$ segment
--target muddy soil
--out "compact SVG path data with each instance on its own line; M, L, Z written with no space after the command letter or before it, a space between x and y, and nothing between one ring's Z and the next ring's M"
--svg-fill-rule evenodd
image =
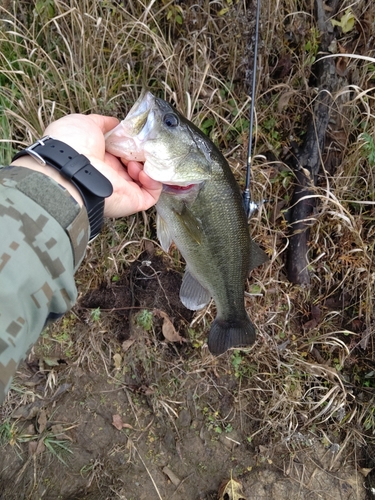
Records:
M181 305L177 296L182 276L169 268L167 259L152 251L144 253L116 283L103 285L81 299L75 310L75 339L98 338L98 358L89 364L83 353L78 361L71 362L63 350L46 355L40 341L20 371L20 380L36 394L33 402L16 407L12 416L14 440L2 447L0 458L0 498L6 500L36 499L76 500L80 499L167 500L217 500L220 485L232 477L243 485L242 497L232 497L227 493L221 498L225 500L256 499L365 500L364 476L356 469L356 458L349 445L342 456L340 437L325 445L313 432L294 434L293 440L271 445L267 436L262 434L262 415L258 407L240 409L238 402L238 380L231 372L226 374L200 360L195 371L190 369L185 379L176 377L171 367L177 365L182 372L193 351L192 342L166 342L162 332L163 318L154 316L152 327L140 326L139 312L159 309L165 313L181 336L189 338L188 327L193 315ZM100 307L103 315L98 323L88 322L88 311ZM110 365L99 358L105 351L103 344L109 349ZM219 413L224 420L216 420Z

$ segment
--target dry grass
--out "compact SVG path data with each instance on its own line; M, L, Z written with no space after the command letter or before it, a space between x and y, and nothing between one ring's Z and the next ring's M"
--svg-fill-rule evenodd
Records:
M318 202L311 233L310 253L312 284L309 289L288 284L283 270L288 229L285 212L292 195L293 176L286 162L292 143L301 143L308 118L316 95L311 80L311 65L317 54L319 40L309 2L277 1L263 3L256 112L256 135L252 190L254 200L270 199L251 220L252 235L270 253L270 264L253 272L246 300L250 314L258 328L258 341L253 348L214 359L202 345L213 311L209 308L194 319L191 333L198 342L186 358L176 352L174 358L152 331L122 358L134 370L140 362L154 390L152 398L155 412L171 418L184 403L184 389L194 382L197 407L208 391L228 392L223 381L228 375L236 380L233 410L227 415L216 415L213 407L206 411L221 429L238 417L250 443L285 444L292 449L303 442L307 446L311 433L322 441L341 436L343 444L361 444L373 438L375 413L373 355L375 272L374 264L375 118L373 113L375 93L375 63L354 58L348 60L346 72L334 94L334 105L328 152L321 153L326 160L331 154L339 160L334 172L323 168L315 192ZM127 8L115 2L81 1L20 3L1 8L0 101L2 136L1 162L9 161L13 149L37 139L50 121L72 112L97 112L124 116L145 85L166 99L173 101L184 114L207 132L225 153L241 185L244 181L249 101L244 78L251 55L251 34L246 31L252 20L244 2L188 2L182 5L171 2L130 2ZM121 274L137 259L152 234L153 217L140 214L122 221L109 221L101 238L92 244L77 278L81 295ZM61 321L50 333L62 350L71 348L71 360L94 371L99 366L119 384L113 369L113 356L119 349L118 342L109 336L110 315L104 312L95 320L88 312L86 320L92 336L74 331L78 321L73 315L63 327ZM355 30L341 36L340 43L344 50L375 58L370 39L375 11L372 1L342 2L341 13L350 7L358 20ZM30 399L30 393L24 391L22 398L12 391L9 408ZM49 349L50 337L43 337L40 349ZM258 422L257 430L250 430L248 421ZM180 269L179 259L171 259L171 265ZM68 337L60 337L62 327Z

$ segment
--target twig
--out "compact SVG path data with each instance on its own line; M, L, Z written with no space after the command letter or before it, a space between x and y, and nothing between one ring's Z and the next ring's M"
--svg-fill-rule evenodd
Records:
M137 453L150 478L155 489L160 500L163 500L162 496L161 496L156 484L152 476L143 459L136 447L135 447L133 443L133 447Z

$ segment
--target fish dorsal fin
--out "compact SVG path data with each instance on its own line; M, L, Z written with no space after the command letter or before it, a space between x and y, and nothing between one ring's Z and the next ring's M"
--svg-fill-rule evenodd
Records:
M184 227L187 231L191 239L195 241L196 243L201 244L202 236L202 231L203 233L201 222L191 211L184 203L181 211L175 211L175 213L180 222Z
M267 254L251 239L250 240L250 252L249 267L249 271L250 271L261 265L266 262L270 260Z
M180 299L185 307L191 310L199 310L206 306L209 302L211 298L211 295L208 290L201 285L198 281L191 273L187 267L184 275L180 291Z
M166 223L162 217L157 213L156 221L157 235L161 245L162 249L167 253L172 242L172 239Z

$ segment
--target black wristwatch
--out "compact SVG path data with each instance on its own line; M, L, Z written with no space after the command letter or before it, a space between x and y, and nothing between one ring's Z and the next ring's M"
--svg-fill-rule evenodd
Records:
M81 194L84 203L87 210L90 227L90 242L99 234L103 224L104 204L104 199L112 194L113 188L109 180L103 175L92 165L87 157L79 153L65 143L53 138L49 136L45 136L27 148L19 152L13 157L12 161L26 155L30 155L42 165L49 165L59 171L62 176L71 181Z

